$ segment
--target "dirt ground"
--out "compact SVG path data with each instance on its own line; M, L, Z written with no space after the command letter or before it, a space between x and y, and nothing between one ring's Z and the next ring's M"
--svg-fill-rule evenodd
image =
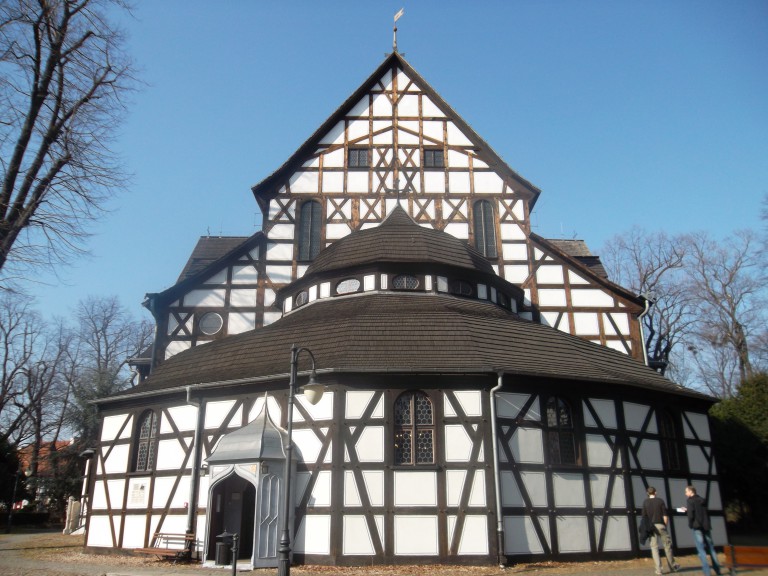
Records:
M177 565L150 557L141 557L91 554L83 552L83 536L66 536L51 532L22 532L11 534L0 534L0 576L191 576L195 575L226 576L231 573L231 567L203 568L199 564ZM598 574L605 576L649 576L653 574L653 566L650 557L623 561L566 563L548 562L515 565L504 568L489 566L445 566L439 565L405 566L377 566L358 568L315 566L293 566L291 572L296 576L371 576L420 575L429 576L494 576L520 574L534 574L541 576ZM677 559L683 567L682 574L702 574L697 556L685 556ZM248 570L254 576L274 575L275 569ZM768 576L768 570L749 571L752 576Z

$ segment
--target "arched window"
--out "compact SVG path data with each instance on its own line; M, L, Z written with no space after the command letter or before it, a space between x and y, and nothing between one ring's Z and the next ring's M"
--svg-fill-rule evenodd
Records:
M658 420L663 462L667 470L672 471L679 471L683 469L683 461L674 417L671 413L665 410L658 411Z
M141 415L136 432L135 445L134 471L150 471L155 468L155 464L157 445L157 434L158 422L157 417L154 411L146 411Z
M546 404L547 445L551 464L577 464L577 452L572 410L568 402L561 398L555 397L550 397Z
M319 202L315 201L309 201L302 204L300 209L299 226L298 260L313 260L320 250L321 238L321 206Z
M434 464L434 445L435 432L433 408L432 403L428 396L421 392L407 392L400 395L394 403L394 465L411 465Z
M495 224L493 209L491 203L486 200L481 200L474 203L473 208L473 216L475 248L488 258L496 258L497 254Z

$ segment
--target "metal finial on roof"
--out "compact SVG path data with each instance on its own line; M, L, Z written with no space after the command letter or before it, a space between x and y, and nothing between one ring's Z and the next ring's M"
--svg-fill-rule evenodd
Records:
M404 8L401 8L394 16L393 39L393 51L397 53L397 27L396 23L399 19L399 18L403 16L404 12Z

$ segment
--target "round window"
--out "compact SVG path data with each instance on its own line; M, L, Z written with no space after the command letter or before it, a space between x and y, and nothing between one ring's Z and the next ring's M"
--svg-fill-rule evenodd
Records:
M337 285L336 290L337 294L346 294L356 292L360 289L360 281L354 278L350 278L342 281Z
M208 335L215 335L223 328L223 319L221 315L214 312L203 314L199 322L199 328L202 333Z
M305 305L308 301L308 293L307 291L303 291L296 295L295 299L295 303L296 307L299 307Z

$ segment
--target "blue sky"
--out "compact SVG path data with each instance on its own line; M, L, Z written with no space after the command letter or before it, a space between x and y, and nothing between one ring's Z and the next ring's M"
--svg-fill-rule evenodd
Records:
M93 230L91 257L79 260L34 290L42 313L68 316L78 301L88 295L115 295L139 317L144 294L171 287L200 235L251 235L262 222L250 188L277 169L369 75L392 48L392 16L403 6L406 13L398 23L398 47L408 61L512 168L542 190L532 218L535 232L546 237L582 238L597 252L607 239L636 225L674 233L706 229L721 237L738 228L759 228L761 201L768 193L768 7L766 0L596 1L350 1L298 2L170 0L136 0L134 19L123 18L129 49L147 86L137 93L116 144L133 178L128 192L112 201L111 212Z

